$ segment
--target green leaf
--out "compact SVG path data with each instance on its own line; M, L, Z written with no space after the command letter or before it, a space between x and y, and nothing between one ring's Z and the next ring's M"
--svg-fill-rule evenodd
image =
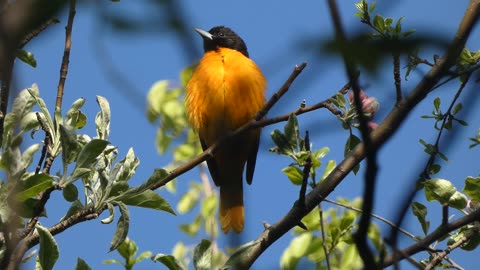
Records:
M136 193L140 193L151 188L152 186L160 181L165 178L168 174L167 170L161 169L155 169L152 175L143 183L139 186L135 188L130 189L129 192Z
M165 266L170 270L184 270L186 269L179 260L177 260L174 256L170 255L162 254L161 253L153 256L152 259L153 261L162 263Z
M39 129L40 128L40 124L37 118L36 112L29 112L21 119L19 127L20 127L20 133L22 134L31 130Z
M435 112L440 112L440 107L441 101L439 97L436 97L434 100L433 105L434 103L434 106Z
M280 265L282 269L295 269L301 257L305 255L312 241L313 237L312 233L304 233L294 238L291 242L289 246L284 251L280 260Z
M426 206L418 202L412 202L412 211L413 213L417 218L422 227L422 229L425 235L427 235L429 230L430 223L431 222L426 219L427 213L428 212Z
M461 103L459 103L453 108L452 113L454 115L455 115L463 108L463 104Z
M385 31L385 26L383 17L377 14L374 18L373 20L373 24L374 26L379 32L384 33Z
M244 259L245 258L250 256L251 250L253 248L259 244L260 242L259 240L255 240L246 243L237 249L236 250L225 263L220 269L237 269L237 267Z
M336 161L334 160L330 160L328 161L323 174L321 178L320 177L320 181L322 181L327 177L329 176L331 172L335 169L336 165Z
M193 265L194 269L199 270L208 270L212 269L212 264L211 266L213 249L212 250L211 242L208 240L203 239L194 249L193 254Z
M109 216L106 218L101 220L101 223L104 224L110 224L114 219L115 213L114 206L110 203L106 203L108 211L109 211Z
M440 171L441 167L441 165L437 164L432 164L429 169L429 174L436 174Z
M136 243L134 241L127 237L123 243L118 247L117 252L127 261L134 257L135 256L137 251L138 251L138 247Z
M82 203L78 200L74 200L76 201L73 201L70 207L64 217L62 217L60 221L63 221L67 219L80 211L84 209L84 207Z
M480 202L480 177L474 177L470 176L465 179L465 185L463 190L463 194L464 193L469 196L472 200L479 202Z
M39 269L46 270L52 270L56 262L59 257L59 250L56 242L54 238L47 228L46 228L38 224L36 226L36 230L39 236L39 245L40 247L37 259L37 268L42 267Z
M62 149L62 161L65 167L73 162L74 162L78 155L80 150L80 146L78 143L76 134L74 129L71 128L67 126L60 125L59 127Z
M156 138L156 142L157 150L160 154L164 154L170 145L173 139L173 135L172 137L171 135L166 133L164 129L159 128L157 129Z
M101 96L97 96L97 102L100 108L100 112L97 115L95 120L97 131L97 135L99 139L103 139L104 140L108 139L110 130L110 107L107 99Z
M344 157L346 157L361 141L358 137L353 134L351 134L347 140L345 145L344 152Z
M282 169L282 171L288 178L293 184L297 185L301 185L303 181L303 171L299 168L293 165L292 165Z
M127 151L126 157L119 162L120 167L115 176L115 181L127 181L131 179L131 178L134 174L140 162L140 161L135 155L133 148L129 148L128 153Z
M193 189L191 189L182 196L177 204L177 210L180 214L184 214L190 212L197 204L200 197L200 195L198 191Z
M457 191L450 197L448 204L449 206L460 210L464 209L467 205L468 199L465 195Z
M37 62L33 54L33 53L27 51L22 49L17 49L16 52L16 57L22 61L23 62L29 65L34 68L38 67L37 66Z
M270 151L280 154L288 155L293 154L293 150L289 144L289 141L286 136L277 129L276 129L271 132L271 137L273 141L277 146L278 147L270 149Z
M196 154L196 150L195 145L186 143L188 144L183 144L175 148L173 151L174 162L187 161L193 158Z
M213 217L214 217L216 209L217 209L217 197L215 193L212 193L203 200L201 204L201 214L204 218Z
M299 147L299 137L300 139L299 126L298 121L296 115L292 113L293 114L290 114L287 122L284 128L284 132L285 136L288 141L289 147L292 149L298 149Z
M179 227L183 232L190 236L195 236L198 232L200 228L201 224L201 217L199 214L191 224L181 224Z
M43 99L41 99L38 95L38 87L35 85L33 85L32 88L27 89L27 90L34 99L41 111L42 119L44 123L48 128L52 134L53 135L55 134L55 129L53 124L53 120L49 111ZM55 142L55 136L53 136L52 140L54 140L54 144Z
M75 268L75 270L90 270L92 269L82 258L78 257L77 260L77 264Z
M121 202L115 202L115 203L118 207L120 211L121 215L117 223L116 232L115 230L114 236L111 242L111 246L109 251L112 251L118 248L125 240L128 234L129 228L130 218L129 211L126 205Z
M42 192L50 188L55 186L55 182L51 176L46 174L41 173L39 174L35 174L31 176L22 182L21 187L16 196L17 201L25 201L30 198L34 197L38 195Z
M147 95L147 117L150 122L154 122L160 115L162 111L162 107L166 100L166 96L168 88L168 81L164 80L163 81L159 81L154 84L150 89Z
M426 197L428 201L436 200L440 202L441 204L448 203L451 197L456 191L455 187L450 181L443 179L435 178L425 181L424 184Z
M22 154L21 158L22 162L22 167L26 169L27 168L32 164L33 159L34 155L40 148L40 144L34 144L25 149L25 150Z
M76 186L74 184L70 183L63 188L62 193L66 201L71 202L72 202L78 199L78 190Z
M147 208L164 211L168 212L175 215L175 213L167 201L154 191L150 190L146 190L139 194L128 194L125 196L120 196L117 200L122 202L127 205Z
M97 158L105 149L109 142L104 140L98 139L94 139L89 142L83 147L78 155L77 161L76 168L90 168L95 162Z

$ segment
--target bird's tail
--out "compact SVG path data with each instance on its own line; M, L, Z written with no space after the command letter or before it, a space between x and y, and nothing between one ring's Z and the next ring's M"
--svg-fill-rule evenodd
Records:
M234 232L239 233L243 230L244 224L244 214L243 193L242 180L226 183L220 186L220 221L223 233L227 233L231 230L236 231Z

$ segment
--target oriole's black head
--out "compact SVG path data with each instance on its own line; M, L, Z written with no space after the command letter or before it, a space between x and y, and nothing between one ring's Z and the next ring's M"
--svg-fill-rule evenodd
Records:
M229 28L222 26L216 26L209 30L208 32L197 28L194 29L202 36L204 43L204 48L205 52L217 50L219 47L228 48L239 51L248 58L249 56L246 45L242 39L234 31Z

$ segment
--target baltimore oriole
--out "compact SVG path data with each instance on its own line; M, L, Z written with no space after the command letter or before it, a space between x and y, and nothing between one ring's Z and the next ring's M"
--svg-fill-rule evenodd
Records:
M203 39L205 52L187 85L186 102L187 116L194 129L198 132L201 144L204 150L221 138L235 130L254 118L255 114L265 105L265 98L266 80L258 66L250 59L245 42L234 32L225 26L217 26L208 31L195 29ZM246 162L246 180L248 184L252 183L260 137L260 129L253 129L231 139L220 148L212 159L208 160L207 164L214 183L220 187L220 221L223 232L227 233L232 230L238 233L242 231L244 226L243 182L242 177Z

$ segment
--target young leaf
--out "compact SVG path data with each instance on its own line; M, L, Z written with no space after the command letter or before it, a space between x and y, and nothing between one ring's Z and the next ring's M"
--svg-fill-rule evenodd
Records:
M250 255L250 252L251 248L255 246L261 242L259 240L255 240L247 243L238 248L230 257L225 263L223 267L220 269L236 269L236 267L243 258Z
M154 255L151 259L153 260L153 261L162 263L165 266L170 270L184 270L186 269L179 260L178 260L173 256L172 255L160 254L162 253Z
M120 201L127 205L147 208L165 211L175 215L175 213L167 201L154 191L150 190L146 190L139 194L129 194L125 196L121 196L115 200Z
M83 147L78 155L77 160L76 168L90 168L96 160L99 155L103 152L109 143L109 142L104 140L98 139L94 139L89 142Z
M284 128L284 132L285 136L288 141L289 147L292 149L299 149L299 144L298 146L300 136L299 129L298 121L296 116L292 112L289 116L287 123Z
M129 228L130 218L129 211L126 205L121 202L115 202L115 203L118 207L120 211L121 215L117 223L116 232L115 230L114 236L111 242L111 246L109 251L112 251L118 248L125 240L128 234Z
M436 200L443 204L448 202L453 194L457 191L456 190L455 186L449 181L444 179L434 178L436 179L431 179L424 182L425 191L426 197L428 201Z
M38 253L36 269L40 269L38 267L43 270L52 270L56 262L59 257L59 250L56 242L54 238L47 228L46 228L38 224L36 226L36 230L39 236L39 244L40 248Z
M109 211L109 216L106 218L101 220L101 223L104 224L110 224L114 219L115 213L114 206L110 203L106 203L108 211Z
M77 260L77 264L75 268L75 270L90 270L92 269L82 258L78 257Z
M417 218L422 227L422 229L425 235L427 235L429 230L430 223L431 222L426 219L427 213L427 207L422 204L418 202L412 202L412 211L413 213Z
M75 130L67 126L61 125L59 127L62 149L62 161L64 165L65 166L66 166L74 161L75 161L80 150L80 145L78 144L76 135Z
M270 151L280 154L288 155L293 154L293 150L290 145L287 137L277 129L275 129L275 130L271 132L271 137L273 141L277 146L278 147L270 149Z
M199 270L208 270L212 269L212 264L211 266L213 249L212 250L211 242L208 240L203 239L194 249L193 254L193 263L194 269Z
M71 202L72 202L78 199L78 190L76 186L74 184L70 183L63 188L62 193L66 201Z
M198 191L193 189L191 189L182 196L177 204L177 210L180 214L184 214L187 213L193 209L197 204L200 197L200 195Z
M33 54L33 53L27 51L22 49L17 49L16 52L16 57L22 61L23 62L29 65L34 68L38 67L37 66L37 62Z
M16 195L16 199L19 201L25 201L28 199L36 196L42 192L54 186L55 182L51 176L46 174L35 174L24 180L22 184L20 189Z
M301 185L303 181L303 171L297 167L292 165L282 169L282 171L294 185Z
M110 130L110 107L107 99L101 96L97 96L97 102L100 107L100 111L97 115L95 121L97 129L97 135L99 139L103 139L104 140L108 139Z
M468 201L467 197L463 194L457 191L450 197L448 204L449 206L454 208L460 210L464 209L467 205L467 201Z
M463 191L466 194L473 200L479 202L480 202L480 177L476 177L476 178L470 176L465 179L465 185Z
M64 217L62 217L60 221L63 221L67 219L80 211L84 209L84 207L82 203L78 200L74 200L76 201L73 201L70 207Z

